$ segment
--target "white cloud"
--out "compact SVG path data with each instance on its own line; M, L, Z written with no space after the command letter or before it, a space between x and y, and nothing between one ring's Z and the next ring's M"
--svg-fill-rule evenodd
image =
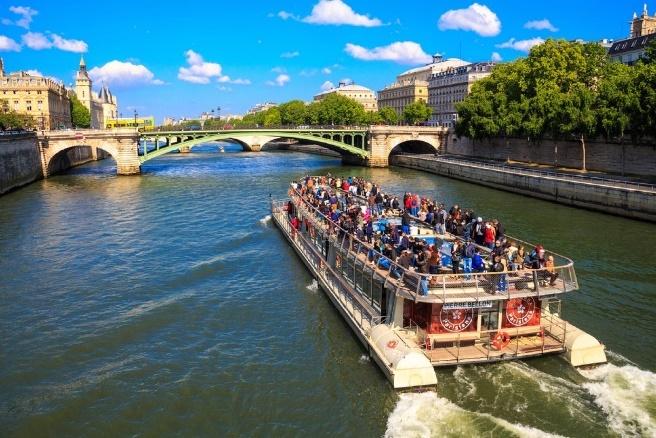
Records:
M233 79L226 75L222 75L216 80L220 83L226 83L238 85L250 85L251 81L250 80L241 78Z
M324 67L321 71L322 74L329 75L333 72L332 71L329 67Z
M21 49L21 47L17 42L10 38L2 35L0 35L0 51L14 51L19 52Z
M26 70L25 73L32 76L38 76L42 77L44 76L40 71L33 69L29 69L31 70Z
M217 88L221 91L230 92L232 91L232 88L224 86L220 86Z
M93 81L98 81L117 86L127 86L147 84L160 85L164 82L154 78L154 74L147 68L143 65L139 65L128 62L113 60L100 67L95 67L90 70L89 74Z
M278 17L284 20L293 19L293 20L297 20L300 18L299 17L291 13L290 13L283 10L281 12L280 10L277 14Z
M7 19L3 19L2 23L6 25L14 25L28 29L32 21L32 17L38 14L38 11L29 7L19 6L12 6L8 9L13 13L21 16L22 17L14 21Z
M273 86L277 86L281 87L283 86L291 80L290 76L286 74L280 74L272 81L266 81L267 85Z
M554 26L547 18L542 20L538 20L530 21L524 24L524 28L528 29L543 30L548 30L552 32L558 32L559 29Z
M66 39L56 34L45 35L45 34L37 32L28 32L22 36L23 43L28 47L34 50L38 50L49 49L54 47L61 50L78 53L83 53L87 51L88 47L87 43L81 40Z
M284 73L287 71L284 68L280 67L275 67L271 69L271 72L276 73Z
M320 86L321 91L326 91L335 88L334 84L330 81L326 81Z
M503 58L502 57L498 52L493 52L491 56L491 60L495 62L499 62L502 61Z
M53 46L61 50L66 51L78 53L83 53L87 51L88 47L87 43L81 40L66 39L56 34L51 35Z
M414 42L408 41L403 42L395 42L386 46L377 47L370 49L357 45L349 43L345 45L345 51L355 58L367 61L380 60L393 61L400 64L424 64L432 61L432 57L423 51L420 45Z
M499 34L501 30L501 23L497 15L486 6L475 3L464 9L449 10L442 15L437 23L440 30L459 30L472 31L482 36L486 37L495 36Z
M185 54L188 67L180 67L178 73L178 78L184 81L199 84L208 84L212 78L216 78L220 82L229 82L230 80L229 76L222 75L222 68L220 64L211 62L205 62L201 55L191 50L187 50Z
M25 45L30 48L35 50L50 49L54 44L49 40L47 36L41 33L28 32L22 36L22 40Z
M300 71L299 75L303 77L310 77L314 76L318 74L319 70L315 68L310 68L312 69L304 69Z
M517 40L513 38L503 43L495 45L498 48L504 48L513 49L518 51L529 52L532 47L539 45L546 41L540 37L524 40Z
M311 24L334 25L347 25L369 27L381 26L382 22L377 18L370 18L369 16L355 13L352 8L341 0L320 0L313 8L310 15L302 19L302 21Z
M280 55L282 59L283 58L294 58L299 56L301 52L297 51L291 51L289 52L285 52Z

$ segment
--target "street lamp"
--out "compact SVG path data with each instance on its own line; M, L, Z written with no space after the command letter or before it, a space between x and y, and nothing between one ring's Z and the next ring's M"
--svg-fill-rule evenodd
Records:
M134 126L137 127L138 127L137 120L137 111L138 110L134 109Z

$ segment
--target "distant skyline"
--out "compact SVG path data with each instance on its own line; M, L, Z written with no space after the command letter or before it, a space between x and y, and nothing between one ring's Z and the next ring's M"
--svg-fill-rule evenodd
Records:
M23 70L56 78L70 85L82 54L98 91L104 81L119 98L119 112L130 117L135 109L141 116L154 115L158 123L165 117L197 117L200 113L221 107L221 114L240 114L257 103L268 101L281 102L297 98L309 102L313 95L344 80L353 81L377 91L393 81L402 71L427 63L435 53L472 61L509 61L525 55L531 47L549 38L580 39L591 41L627 38L632 14L643 10L643 1L544 0L529 2L510 2L506 0L435 2L431 5L417 1L312 0L306 1L193 3L194 7L167 6L164 2L142 1L118 7L100 3L66 9L66 5L44 0L12 3L0 7L0 52L7 72ZM656 11L655 0L649 9L652 16Z

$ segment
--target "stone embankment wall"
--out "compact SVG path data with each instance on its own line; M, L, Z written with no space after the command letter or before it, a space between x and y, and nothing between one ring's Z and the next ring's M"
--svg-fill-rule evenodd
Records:
M472 140L464 137L458 138L452 135L447 145L446 153L481 158L518 161L574 168L581 168L582 162L582 149L579 141L563 141L543 140L539 143L528 143L526 139L510 139ZM589 140L586 144L586 169L591 170L624 175L632 175L656 177L656 141L646 142L638 145L628 144L609 143Z
M436 159L431 157L409 156L398 155L392 157L392 164L433 173L495 188L564 204L647 221L656 222L656 191L641 189L617 187L596 182L576 181L555 176L537 175L530 175L511 170L486 168L475 163L469 164Z
M0 135L0 194L3 194L11 190L30 183L43 177L40 154L35 133L24 133L26 134L4 135Z

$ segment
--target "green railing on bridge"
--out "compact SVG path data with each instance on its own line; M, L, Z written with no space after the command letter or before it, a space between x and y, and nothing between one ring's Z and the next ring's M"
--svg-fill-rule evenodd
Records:
M158 131L141 132L140 137L140 143L144 146L139 158L142 163L149 160L181 148L190 148L197 145L213 141L226 140L233 140L251 147L245 142L255 137L268 137L309 141L336 151L342 154L351 155L361 158L367 158L368 154L367 147L367 140L368 128L364 127L330 128L261 128L218 130ZM149 147L148 142L154 143Z

